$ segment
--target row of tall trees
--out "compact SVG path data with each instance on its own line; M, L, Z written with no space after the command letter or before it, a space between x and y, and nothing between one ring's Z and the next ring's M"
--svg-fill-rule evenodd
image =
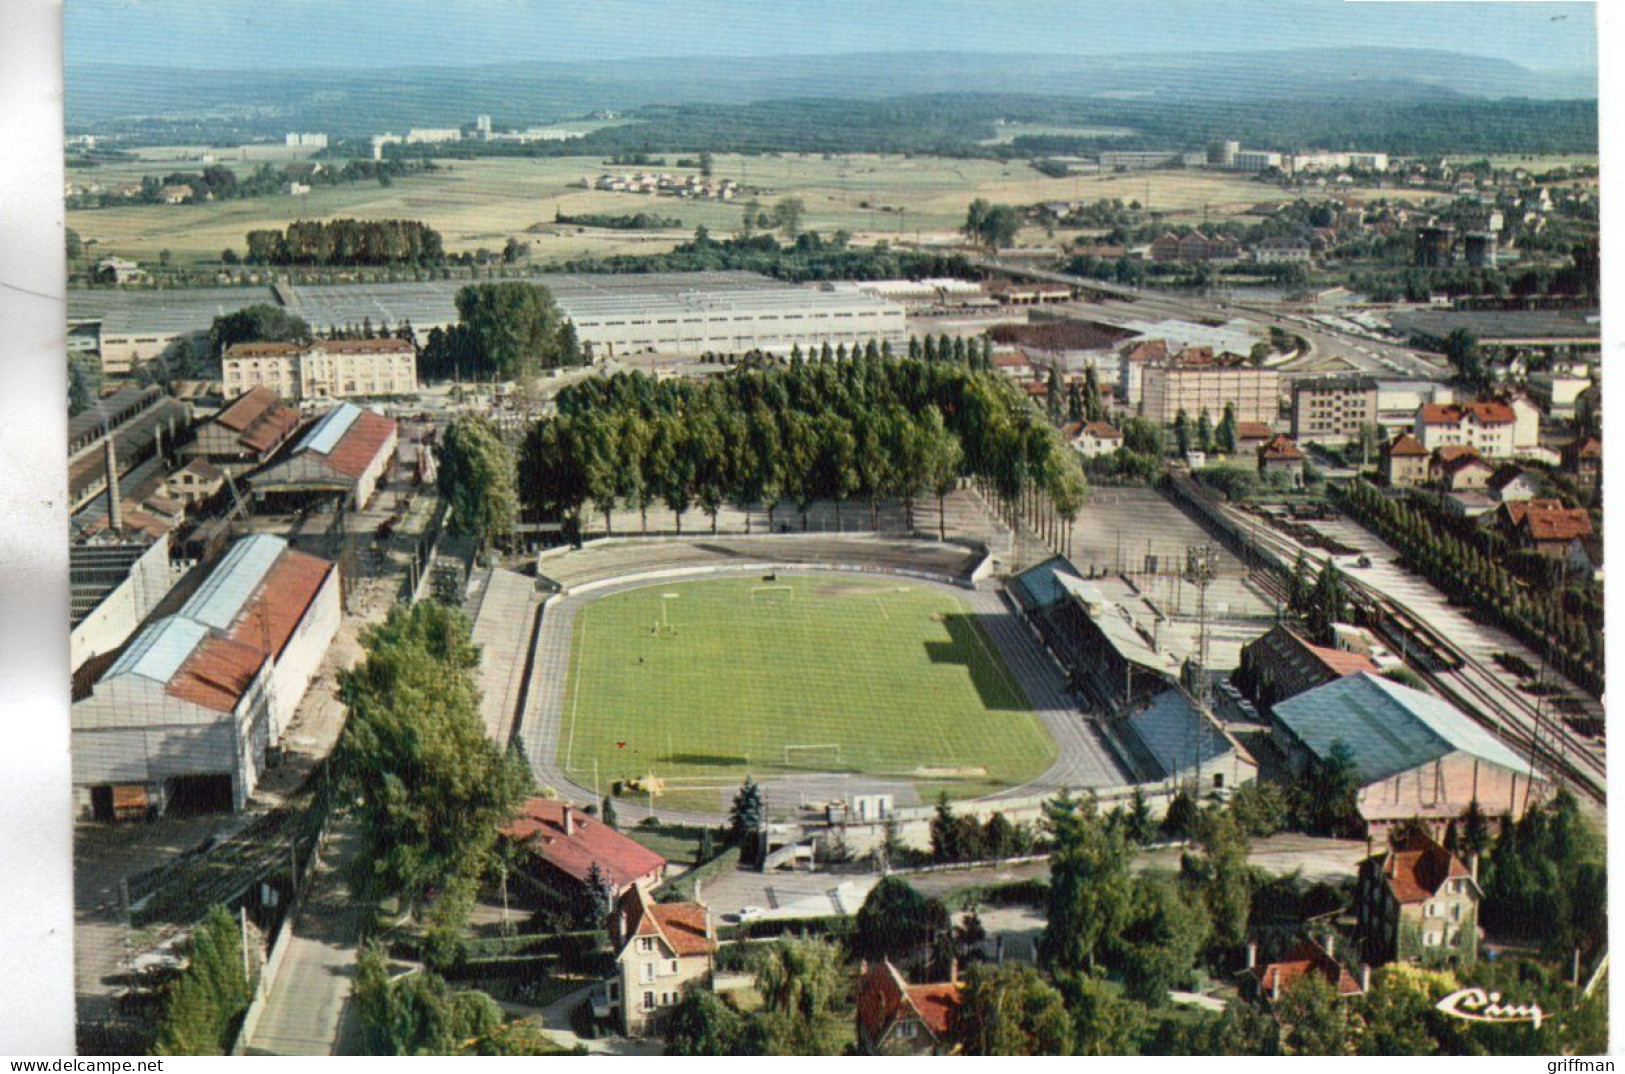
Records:
M526 510L545 517L565 516L580 526L589 507L611 524L611 512L621 504L643 510L662 502L679 517L697 506L713 519L724 504L765 505L769 514L786 501L805 513L814 501L868 500L875 520L881 499L901 501L909 511L924 495L937 497L939 537L944 531L943 501L963 476L979 480L1005 506L1041 493L1069 525L1086 493L1082 475L1057 435L1010 387L992 376L946 362L885 361L867 356L845 362L792 362L783 366L742 369L731 377L708 381L658 381L635 372L573 385L558 395L558 416L535 424L520 451L520 495Z
M358 822L361 846L349 881L361 897L396 896L427 924L425 951L431 962L452 960L480 883L490 866L499 828L511 820L531 786L530 770L516 753L503 753L488 738L479 714L478 649L470 640L471 624L461 612L432 601L391 609L387 620L362 632L365 660L340 675L340 692L350 714L336 756L338 773Z
M1333 491L1341 509L1400 551L1406 561L1453 600L1473 608L1496 625L1510 631L1583 688L1600 697L1603 684L1603 640L1601 617L1593 620L1571 611L1561 587L1533 587L1512 574L1500 557L1490 555L1450 532L1412 502L1390 498L1362 480Z
M186 945L187 967L170 987L159 1024L154 1055L225 1055L230 1049L252 998L254 983L250 978L242 933L237 918L223 906L214 905L198 925Z
M246 234L248 264L334 266L371 265L434 265L446 259L441 234L420 221L398 219L364 220L344 219L293 222L285 229L257 229Z

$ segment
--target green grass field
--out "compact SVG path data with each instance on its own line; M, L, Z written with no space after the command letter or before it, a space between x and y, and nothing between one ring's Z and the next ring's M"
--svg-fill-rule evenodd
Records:
M757 577L659 584L607 596L581 607L576 618L558 759L579 782L608 789L612 781L652 774L666 782L666 805L713 807L749 773L759 779L793 771L856 772L913 780L926 798L941 788L956 797L973 796L1035 778L1055 759L1057 749L982 629L957 596L924 583L827 575L786 577L769 584ZM792 752L787 762L785 746L840 746Z

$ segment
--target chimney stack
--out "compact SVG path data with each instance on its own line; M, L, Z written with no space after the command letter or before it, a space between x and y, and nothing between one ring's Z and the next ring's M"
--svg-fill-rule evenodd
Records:
M1334 932L1328 931L1325 937L1324 947L1327 954L1335 957L1335 952L1336 936Z
M571 808L567 803L563 807L563 831L566 836L572 836L574 831L573 817Z
M110 433L105 439L106 491L108 499L108 527L110 532L116 536L122 533L123 526L118 467L115 443Z
M957 985L959 982L959 963L957 957L953 957L950 963L950 983Z
M1371 988L1371 969L1370 965L1366 963L1361 964L1360 984L1362 993L1369 993Z
M1249 942L1246 946L1246 969L1255 969L1257 961L1258 948L1256 942Z
M1479 872L1480 854L1476 852L1470 856L1469 867L1471 876L1476 885L1479 880Z

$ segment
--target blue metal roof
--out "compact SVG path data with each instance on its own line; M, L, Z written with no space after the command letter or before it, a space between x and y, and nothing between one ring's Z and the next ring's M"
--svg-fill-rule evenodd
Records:
M117 659L104 677L109 680L126 675L140 676L161 684L166 684L209 632L203 624L177 616L161 619L142 631Z
M1199 763L1207 763L1230 752L1231 744L1219 728L1203 718L1179 691L1170 689L1157 695L1146 709L1127 718L1129 727L1162 769L1164 779L1192 769Z
M1016 575L1015 580L1036 607L1047 607L1060 601L1066 592L1057 578L1058 573L1078 577L1077 571L1064 556L1054 556Z
M340 404L321 418L303 437L297 447L298 452L309 450L328 455L361 414L361 409L353 404L345 402Z
M182 607L179 614L222 632L229 628L247 601L257 589L288 545L285 539L267 534L259 534L242 539L235 543L221 561Z
M1336 742L1341 741L1352 751L1356 773L1362 784L1378 781L1460 751L1518 773L1531 774L1530 765L1506 745L1445 700L1363 671L1314 689L1275 705L1275 714L1315 755L1324 758Z

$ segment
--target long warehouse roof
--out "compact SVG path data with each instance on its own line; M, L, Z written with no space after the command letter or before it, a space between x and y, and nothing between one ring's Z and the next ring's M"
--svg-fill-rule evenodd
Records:
M546 274L528 278L548 288L565 314L576 322L623 314L637 317L735 311L745 316L787 307L792 311L857 310L880 312L898 308L888 300L849 290L794 285L754 273L729 271L721 272L620 274ZM101 320L109 334L165 334L206 329L216 316L256 304L277 304L277 297L266 286L165 291L69 290L69 321ZM341 285L297 285L281 289L292 297L286 308L317 328L359 323L434 325L456 321L455 295L469 280L436 280L432 281Z

